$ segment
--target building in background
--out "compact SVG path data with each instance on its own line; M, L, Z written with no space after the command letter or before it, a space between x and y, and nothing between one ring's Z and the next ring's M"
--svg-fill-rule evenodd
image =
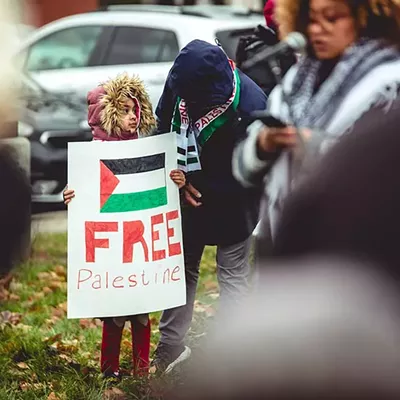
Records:
M24 18L26 22L37 26L41 26L54 20L67 16L79 13L96 10L99 6L99 0L69 0L65 1L55 0L25 0L25 5L24 10L29 10L29 15L24 14Z
M20 2L13 0L9 0L18 3L23 3L21 8L22 18L27 23L37 26L41 26L54 20L67 16L79 13L92 11L110 4L150 4L175 5L214 4L222 5L227 4L245 6L254 9L261 9L265 0L70 0L66 1L54 0L20 0Z

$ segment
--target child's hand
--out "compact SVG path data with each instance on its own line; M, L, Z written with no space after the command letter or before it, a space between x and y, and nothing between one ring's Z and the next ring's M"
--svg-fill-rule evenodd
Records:
M179 189L181 189L184 185L185 187L186 181L185 175L182 170L176 169L174 170L172 170L170 174L170 178L172 179L174 183L178 185Z
M73 198L75 197L75 193L74 190L66 188L63 193L64 203L66 205L68 205Z

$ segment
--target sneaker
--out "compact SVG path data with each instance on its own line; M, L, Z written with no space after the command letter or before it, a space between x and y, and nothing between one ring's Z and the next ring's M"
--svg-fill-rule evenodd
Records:
M157 348L155 353L155 357L151 363L151 368L150 372L164 373L167 374L171 372L177 365L186 360L190 357L191 353L191 349L186 346L174 346L168 345L164 343L160 343Z
M121 381L122 377L122 375L119 370L115 372L104 372L103 375L103 379L109 380L112 381Z

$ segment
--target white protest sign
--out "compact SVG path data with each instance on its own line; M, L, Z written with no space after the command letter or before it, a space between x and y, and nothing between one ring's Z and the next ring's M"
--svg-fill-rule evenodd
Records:
M179 191L169 176L170 171L176 168L177 161L175 133L161 135L129 141L70 143L68 149L68 186L75 191L75 197L68 206L68 318L80 318L124 316L162 310L186 304L186 296Z

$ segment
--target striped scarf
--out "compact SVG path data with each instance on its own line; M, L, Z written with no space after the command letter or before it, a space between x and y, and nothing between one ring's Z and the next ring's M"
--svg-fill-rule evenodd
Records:
M358 82L370 71L377 66L386 62L398 60L400 56L398 50L393 46L388 46L385 41L362 38L360 40L348 48L330 75L315 94L314 91L322 62L312 58L308 57L300 61L298 71L295 78L291 92L286 95L288 101L292 111L293 122L296 126L323 129L333 117L343 99Z
M178 168L185 172L192 172L197 170L201 170L200 157L201 150L205 143L209 140L216 130L223 126L229 119L232 111L236 112L240 98L240 78L237 70L233 65L234 86L232 94L226 103L211 110L205 115L193 123L190 119L184 99L178 97L177 100L172 121L171 131L177 133L178 159Z

